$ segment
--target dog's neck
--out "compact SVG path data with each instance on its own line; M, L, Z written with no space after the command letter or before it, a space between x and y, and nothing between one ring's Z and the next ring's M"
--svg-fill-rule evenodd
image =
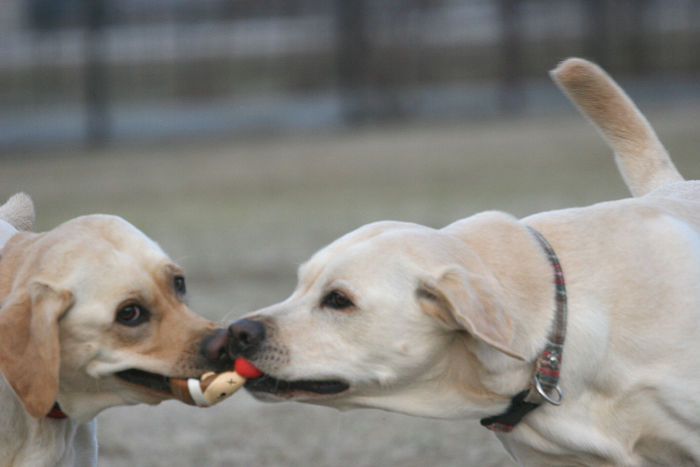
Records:
M553 268L556 310L555 310L553 326L544 349L536 361L531 387L519 393L512 398L509 408L502 414L481 419L481 424L488 429L496 432L509 433L525 416L545 402L557 405L561 403L563 395L559 385L559 379L562 360L567 318L567 299L565 283L562 269L556 254L545 238L536 229L528 228L538 241L546 253Z
M512 216L501 212L484 212L457 222L445 228L446 233L458 237L468 245L472 251L477 252L482 265L494 279L493 290L500 290L498 298L513 326L512 348L522 356L524 361L516 360L486 345L480 345L472 350L485 368L485 376L481 380L486 391L502 398L502 404L488 415L506 413L516 395L524 399L531 384L533 371L550 339L550 331L555 325L556 302L553 266L546 250L536 235L524 224Z
M528 228L514 217L501 212L484 212L459 221L442 229L447 233L460 239L478 254L479 259L495 282L492 286L498 295L498 300L513 324L513 339L510 345L527 361L535 361L546 344L549 330L553 322L554 298L552 291L552 267L543 249ZM494 392L501 393L500 389Z
M53 420L47 417L36 419L28 415L19 399L12 390L0 373L0 437L3 441L0 445L0 465L6 459L14 459L19 466L27 459L32 459L34 464L39 459L45 460L46 465L96 465L96 444L88 435L95 430L94 421L86 424L77 422L70 419L62 420ZM77 463L77 458L85 459L85 463ZM80 443L74 443L79 437ZM65 448L72 445L70 449Z

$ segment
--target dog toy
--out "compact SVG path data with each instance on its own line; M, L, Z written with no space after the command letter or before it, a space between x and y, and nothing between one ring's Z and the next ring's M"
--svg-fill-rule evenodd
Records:
M263 373L245 359L239 358L234 361L234 370L219 373L209 372L202 375L200 379L192 378L187 379L171 378L170 383L172 393L175 398L187 404L202 407L209 407L229 397L243 386L248 379L260 377Z

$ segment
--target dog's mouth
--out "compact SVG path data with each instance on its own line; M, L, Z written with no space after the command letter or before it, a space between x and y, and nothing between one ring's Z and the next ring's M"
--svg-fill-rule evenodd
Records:
M263 393L287 399L304 395L312 395L323 396L339 394L349 389L350 385L346 382L339 380L300 380L290 381L279 379L265 374L261 376L247 381L244 388L253 393ZM127 382L152 390L172 395L170 377L135 369L130 369L116 373L114 375Z
M114 374L118 377L127 382L147 388L156 391L172 394L171 390L170 379L169 377L136 369L128 369Z
M257 378L248 380L244 387L249 391L253 393L263 393L273 395L282 398L292 398L296 396L309 395L325 396L339 394L348 390L350 386L347 382L339 380L300 380L290 381L278 379L266 374Z

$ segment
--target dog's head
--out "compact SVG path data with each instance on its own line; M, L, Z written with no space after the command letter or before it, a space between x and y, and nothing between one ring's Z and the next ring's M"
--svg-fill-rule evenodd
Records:
M118 217L95 215L74 219L46 233L18 233L3 247L0 265L0 369L29 414L35 417L43 417L57 400L64 412L75 419L90 419L106 407L144 402L154 404L170 397L168 377L198 377L206 371L218 371L230 366L230 360L221 353L226 341L227 331L191 312L184 302L185 284L182 270L168 258L156 244L133 226Z
M530 349L517 340L516 331L520 323L511 312L511 303L504 299L503 284L468 244L451 233L408 223L382 222L365 226L341 238L317 253L300 269L298 287L286 301L247 316L231 325L232 356L244 356L266 374L245 385L254 394L266 400L290 399L340 407L369 406L427 416L464 416L466 411L492 413L492 403L505 404L511 387L527 381L529 368L523 360ZM465 398L473 402L468 408L464 403ZM549 284L545 284L546 293L552 293Z

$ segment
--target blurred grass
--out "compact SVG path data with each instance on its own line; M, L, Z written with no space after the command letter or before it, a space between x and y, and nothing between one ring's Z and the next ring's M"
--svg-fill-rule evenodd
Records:
M286 298L294 287L296 268L317 249L364 223L384 219L404 220L439 227L482 210L499 209L521 216L545 210L584 205L628 196L609 151L591 125L573 112L565 115L444 125L371 128L337 133L243 137L226 141L198 141L74 151L57 149L28 154L4 154L0 160L0 199L22 190L33 196L37 211L37 231L43 231L75 216L98 212L121 215L156 240L187 271L191 308L206 317L227 322L242 314ZM299 466L458 465L491 466L511 465L491 435L473 422L427 420L368 410L340 414L334 410L294 404L260 404L242 392L215 409L197 410L171 401L159 407L112 408L100 416L101 466ZM655 109L648 116L686 178L700 178L698 109Z

